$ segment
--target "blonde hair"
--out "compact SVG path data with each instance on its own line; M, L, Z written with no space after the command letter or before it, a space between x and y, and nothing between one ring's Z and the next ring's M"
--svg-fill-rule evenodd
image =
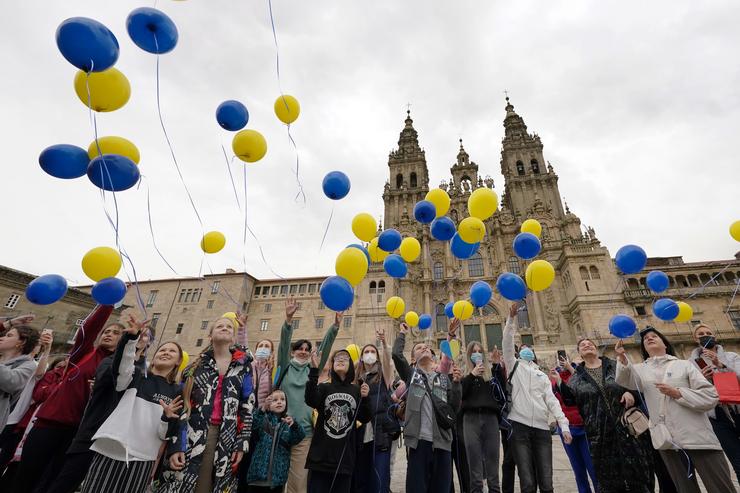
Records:
M696 332L701 328L706 328L710 330L714 335L714 329L705 323L701 322L694 326L692 334L695 336Z
M176 346L178 350L179 354L179 359L177 363L171 371L167 374L165 378L168 383L178 383L177 377L179 373L179 367L182 362L183 358L183 349L177 342L173 341L166 341L158 346L154 354L156 354L161 348L167 344L172 344ZM153 364L153 360L149 365L150 368Z

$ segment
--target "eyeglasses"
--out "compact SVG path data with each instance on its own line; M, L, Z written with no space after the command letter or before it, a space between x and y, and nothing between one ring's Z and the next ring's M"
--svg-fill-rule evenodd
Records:
M347 356L338 356L334 358L334 362L349 362L350 358Z

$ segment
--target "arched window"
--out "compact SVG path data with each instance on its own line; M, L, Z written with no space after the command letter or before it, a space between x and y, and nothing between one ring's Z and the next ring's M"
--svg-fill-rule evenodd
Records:
M447 318L445 312L445 305L441 303L436 306L436 327L438 331L443 332L447 330Z
M468 271L470 277L483 277L484 273L483 261L480 253L476 253L475 255L468 260Z
M415 172L413 172L410 174L410 178L409 185L410 183L410 188L414 188L417 187L417 176Z
M519 274L521 270L520 267L519 259L515 256L510 256L509 259L509 270L510 272L515 274Z
M588 270L585 266L580 266L579 269L580 275L582 280L589 280L590 278Z
M520 302L521 306L517 314L519 328L526 328L530 327L530 322L528 314L528 309L526 303L527 302L523 300Z
M396 187L397 189L401 189L402 188L403 180L403 175L399 173L396 177Z
M371 281L369 285L369 294L375 294L376 292L376 283L375 281Z
M590 266L590 271L591 279L600 279L600 274L596 266Z
M483 306L480 310L482 316L498 316L499 314L495 307L490 304L488 304Z
M384 294L385 290L385 281L381 280L380 282L379 280L377 291L378 294Z
M444 276L444 268L442 262L435 262L434 266L433 267L433 279L436 280L442 280Z
M540 174L539 165L536 159L532 159L530 163L531 165L532 172L535 174Z
M525 170L524 165L522 161L518 161L516 162L517 174L521 176L522 176L525 174Z

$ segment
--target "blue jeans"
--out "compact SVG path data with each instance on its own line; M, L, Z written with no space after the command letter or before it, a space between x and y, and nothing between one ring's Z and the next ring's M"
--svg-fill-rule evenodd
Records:
M374 442L364 443L357 456L353 482L355 485L354 489L356 493L388 493L390 489L390 450L382 451L376 450Z
M598 491L598 486L595 472L590 455L589 444L584 428L581 426L570 426L572 438L571 444L562 443L569 460L574 473L579 493L591 493L591 489L588 478L590 476L594 491ZM561 442L562 440L562 433L560 432Z

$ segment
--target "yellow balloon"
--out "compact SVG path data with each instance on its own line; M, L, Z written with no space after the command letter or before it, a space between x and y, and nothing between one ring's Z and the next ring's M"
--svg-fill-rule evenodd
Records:
M300 105L298 101L295 97L288 95L284 95L277 98L274 104L274 110L276 115L280 121L286 124L291 124L298 119L300 112Z
M436 217L440 217L446 214L450 207L450 198L446 191L439 188L430 190L426 195L424 199L434 204L436 211Z
M99 155L98 146L103 154L117 154L128 158L136 164L140 162L140 153L135 144L125 138L117 136L107 136L99 138L95 141L91 142L88 148L88 155L91 160Z
M82 71L78 71L74 79L74 88L77 95L81 102L87 107L89 105L95 112L108 112L116 110L124 106L129 100L131 91L130 84L125 75L115 68L112 67L102 72L92 72L88 75ZM89 88L89 101L88 98L88 86Z
M464 242L472 244L480 242L484 238L486 230L485 226L482 220L476 217L468 217L463 219L458 226L458 232L461 238Z
M458 358L458 357L460 353L460 341L457 339L453 339L449 341L450 348L453 360Z
M359 213L352 219L352 230L356 237L362 241L369 242L376 236L376 224L373 216L367 213Z
M405 323L410 327L414 327L418 325L419 320L419 316L416 312L412 311L410 311L406 313L405 318Z
M405 303L403 299L397 296L392 296L394 297L389 298L386 304L386 310L388 314L391 318L398 318L404 313L405 309Z
M367 258L363 252L357 248L345 248L338 256L335 263L335 270L337 275L345 279L355 288L367 274L368 266L368 262Z
M267 144L263 135L255 130L248 129L244 129L235 134L232 141L232 149L235 155L242 161L251 163L256 162L263 158L267 151Z
M739 242L740 242L740 220L736 221L730 225L730 234L732 238Z
M226 241L225 236L221 233L217 231L210 231L204 235L201 241L201 249L206 253L212 254L218 252L224 248Z
M356 344L349 344L346 348L346 349L349 353L352 360L355 364L359 361L360 357L360 347Z
M525 233L531 233L539 238L541 234L542 229L541 225L537 220L533 219L527 219L521 224L520 232Z
M83 256L82 263L83 272L91 279L96 282L109 277L115 277L121 269L122 264L122 260L118 251L109 247L97 247L90 250Z
M548 261L542 260L535 260L526 267L525 278L527 286L533 291L541 291L550 287L555 277L555 269Z
M453 308L453 313L456 318L462 321L467 319L471 317L473 313L474 309L473 305L469 301L465 300L461 300L454 303Z
M225 318L230 319L235 322L236 322L237 316L235 312L226 312L219 318Z
M369 254L372 262L383 262L390 253L383 250L379 248L378 243L378 237L372 238L367 248Z
M498 206L498 197L494 191L485 187L480 187L473 191L468 200L468 208L471 216L476 217L482 220L485 220L492 216Z
M178 369L180 372L184 370L187 366L189 362L189 355L186 351L182 351L182 360Z
M402 240L400 247L400 253L403 259L407 262L412 262L416 260L419 256L421 252L421 246L419 242L416 238L409 237Z
M691 306L687 303L682 301L678 301L677 304L679 308L679 312L678 316L673 320L676 322L689 322L693 316L693 310Z

